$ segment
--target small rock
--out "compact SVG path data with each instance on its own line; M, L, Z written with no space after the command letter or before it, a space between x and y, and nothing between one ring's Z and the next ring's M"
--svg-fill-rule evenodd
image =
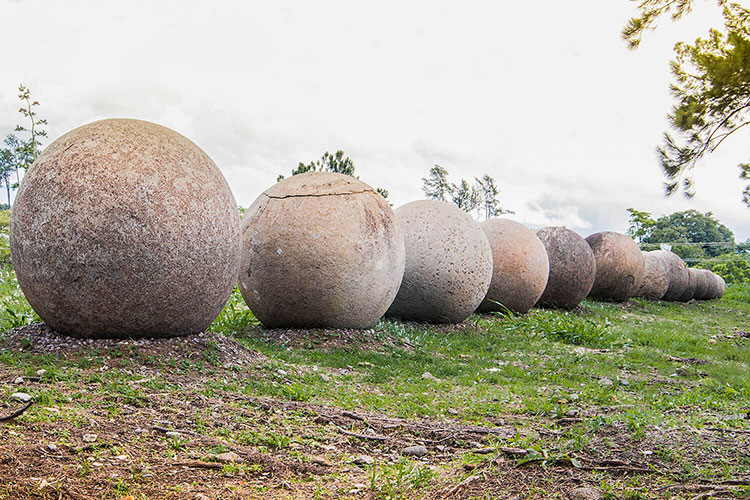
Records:
M58 449L56 445L52 443L50 443L49 445L48 443L47 449L50 451L57 451L57 449Z
M291 449L298 449L303 448L303 445L299 443L295 442L291 442L288 447Z
M421 457L426 455L429 453L426 447L422 446L411 446L403 449L402 454L406 456L412 456Z
M195 500L209 500L211 499L207 496L199 493L195 498Z
M44 369L40 369L35 372L37 376L42 377L47 371Z
M352 460L353 464L361 466L366 465L370 465L374 464L375 460L371 457L366 455L360 455L356 457Z
M24 382L24 378L19 376L14 380L14 384L18 385L22 385Z
M124 455L120 455L113 457L116 459L122 461L126 461L128 459L127 455L122 454Z
M495 449L491 447L484 447L480 448L472 449L471 451L476 454L488 454L492 453L496 450Z
M711 344L716 344L717 342L718 341L714 338L710 338L709 340L708 338L708 343Z
M459 413L459 411L453 408L449 408L447 411L449 414L454 415L458 415Z
M29 402L32 398L31 396L25 393L19 392L11 394L11 398L12 398L18 401L25 403Z
M323 456L312 456L311 455L310 460L311 463L323 466L328 467L332 466L331 462L325 457Z
M603 495L598 489L591 487L587 487L574 488L568 492L568 500L599 500L603 499Z
M320 375L321 380L325 382L329 382L330 380L330 376L327 375L322 373Z
M165 434L167 438L172 439L179 439L181 435L179 432L173 431L169 431Z
M440 382L440 379L436 377L429 372L424 372L421 376L422 379L427 380L434 382Z
M82 438L84 442L91 443L95 442L98 438L98 434L89 433L91 434L84 434Z
M276 372L280 375L285 376L287 375L287 371L282 369L280 369Z
M610 378L606 378L606 377L599 380L599 384L606 387L610 387L614 385L614 383Z
M438 451L443 452L446 450L446 446L442 445L437 445L436 448Z
M231 451L216 455L217 461L223 463L240 463L244 460L236 453Z
M620 381L621 385L625 386L629 386L630 384L630 382L626 379L624 379Z

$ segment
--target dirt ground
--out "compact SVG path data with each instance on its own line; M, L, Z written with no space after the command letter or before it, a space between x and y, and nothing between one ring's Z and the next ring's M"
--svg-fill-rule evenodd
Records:
M543 452L497 444L518 434L545 438L563 434L584 415L554 419L510 415L498 416L480 426L453 419L404 419L373 411L353 411L302 401L290 401L219 389L207 391L210 380L235 381L261 376L265 357L220 334L208 333L175 339L136 340L82 340L58 336L41 324L11 331L0 345L0 349L25 353L8 363L0 363L0 395L21 391L36 394L34 403L21 415L0 423L0 499L138 499L359 498L506 498L647 498L627 491L645 491L654 498L736 498L747 494L750 476L681 482L679 466L669 457L652 452L670 445L692 461L750 460L748 431L712 429L651 430L637 444L628 438L628 429L613 427L595 430L595 437L577 457L545 456ZM300 345L294 330L263 332L263 339ZM25 406L7 396L0 399L0 418L7 417ZM346 336L319 334L316 348L327 348ZM213 361L210 370L169 369L209 359ZM403 460L407 447L424 446L428 454Z

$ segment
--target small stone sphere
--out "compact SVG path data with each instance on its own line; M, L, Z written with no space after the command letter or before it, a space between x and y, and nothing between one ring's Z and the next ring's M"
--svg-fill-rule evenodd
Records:
M716 276L718 280L718 292L716 296L717 299L721 299L724 296L726 288L726 282L721 276L717 275Z
M709 279L710 279L708 275L709 271L702 269L696 269L696 277L695 290L693 294L693 299L698 300L705 300L706 294L708 290Z
M635 296L645 298L651 300L660 300L666 292L669 286L669 280L667 272L667 265L663 251L657 250L643 253L645 265L645 274L640 287Z
M669 286L666 292L662 298L665 301L677 301L684 293L689 283L689 274L685 262L677 255L670 251L664 251L664 257L667 264L667 270L669 278Z
M645 272L645 264L643 256L637 244L629 237L620 233L606 231L590 235L586 240L594 253L596 260L596 276L594 285L589 295L596 298L618 302L626 301L636 293L640 286Z
M537 230L536 234L545 246L549 261L549 277L544 291L538 302L540 306L567 309L572 309L585 299L593 286L596 274L596 261L592 250L584 238L572 230L559 226L549 226Z
M314 172L288 177L262 193L247 211L242 221L242 251L240 277L240 290L250 309L265 326L271 328L370 328L381 318L396 296L404 271L404 238L393 211L385 199L370 186L350 176L326 172Z
M490 285L493 267L492 252L488 239L481 227L470 215L453 205L437 200L419 200L402 205L395 212L404 234L406 249L406 264L403 280L397 296L386 315L407 320L440 323L460 323L475 311L485 297Z
M504 307L516 313L524 314L530 310L539 299L545 288L549 274L549 261L545 247L532 230L517 222L507 219L493 218L479 224L488 238L492 250L493 260L493 272L489 289L478 310L482 312L502 311Z
M159 337L192 334L206 329L220 312L235 285L239 258L239 216L235 199L222 174L210 158L190 140L163 126L139 120L107 119L79 127L51 143L23 178L11 218L11 255L22 291L40 317L56 332L87 338L122 337Z
M707 283L706 293L704 295L704 300L712 300L717 298L719 294L720 288L719 278L716 274L711 271L707 270L705 275Z
M689 275L688 283L682 295L678 299L679 302L689 302L693 297L697 284L698 276L699 274L697 269L688 268L688 277Z

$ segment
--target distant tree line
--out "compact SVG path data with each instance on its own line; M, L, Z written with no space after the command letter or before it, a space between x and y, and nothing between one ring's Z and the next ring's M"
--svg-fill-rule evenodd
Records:
M40 139L47 137L47 133L42 127L47 125L47 120L39 118L36 109L39 105L38 101L32 99L30 90L22 84L18 88L18 97L21 102L21 106L18 111L22 114L26 121L26 125L17 125L15 130L20 136L11 133L6 136L3 142L5 147L0 150L0 188L5 188L7 203L0 207L0 209L9 209L11 205L11 191L17 189L20 182L21 172L25 172L33 163L41 152L42 143Z
M720 275L728 282L750 282L750 238L744 243L736 243L733 232L715 218L711 212L702 213L695 210L677 212L654 219L650 213L629 208L629 225L628 234L638 242L643 250L657 250L663 244L671 244L671 250L682 258L691 266L709 269Z
M478 217L482 216L486 219L513 212L500 206L499 197L500 190L495 180L486 173L480 178L475 178L471 184L464 178L457 184L450 183L448 179L448 170L436 164L431 168L427 177L423 178L423 191L426 197L452 203L462 210L470 213L475 211Z

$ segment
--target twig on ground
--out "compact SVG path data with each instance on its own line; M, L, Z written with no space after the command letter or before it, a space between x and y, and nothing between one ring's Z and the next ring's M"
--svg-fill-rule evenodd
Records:
M466 487L473 482L480 479L480 477L476 475L473 475L458 484L443 494L440 498L448 498Z
M223 465L219 463L212 462L194 461L189 462L178 462L171 465L178 467L196 468L209 469L222 469Z
M32 406L33 402L34 401L30 401L28 404L19 410L7 416L1 417L0 418L0 422L10 421L11 420L23 414L28 408Z
M337 429L343 434L355 437L362 439L366 439L380 441L385 441L390 439L389 437L376 435L370 435L351 432L344 429L338 426L337 425Z

